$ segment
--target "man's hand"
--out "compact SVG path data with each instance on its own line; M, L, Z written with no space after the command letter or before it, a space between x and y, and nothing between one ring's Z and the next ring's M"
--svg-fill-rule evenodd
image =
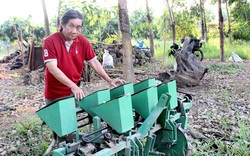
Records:
M81 100L84 96L84 93L82 89L80 88L75 84L69 87L71 88L73 95L74 93L74 96L77 101Z
M110 79L112 80L107 82L111 85L109 86L116 87L118 86L115 84L120 84L118 83L122 84L126 83L126 81L121 79Z

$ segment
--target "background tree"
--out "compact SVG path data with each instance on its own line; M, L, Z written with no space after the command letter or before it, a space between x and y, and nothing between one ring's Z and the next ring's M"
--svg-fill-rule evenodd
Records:
M0 40L5 41L13 42L14 41L17 39L15 35L15 31L13 27L13 24L16 18L15 17L12 19L10 19L4 22L0 27L1 32L0 33Z
M120 23L120 27L122 34L122 43L123 61L123 78L128 82L134 82L135 80L134 70L133 66L132 55L132 49L130 31L129 18L128 14L127 5L127 0L118 0L119 16Z
M167 38L167 35L170 36L169 38L171 38L171 30L170 22L169 18L168 11L167 9L164 9L161 15L160 16L160 17L154 19L154 35L155 35L154 37L155 39L159 39L163 40L164 38L164 34L163 36L164 32ZM157 31L155 31L156 28ZM167 28L169 29L166 29Z
M225 1L226 5L227 18L228 24L228 29L227 33L229 38L230 44L232 42L232 38L231 27L231 23L229 9L229 0L227 0Z
M234 39L240 39L249 41L250 39L250 26L249 28L250 22L250 2L247 0L239 0L241 1L235 0L230 0L229 3L232 7L233 6L230 12L232 16L232 35Z
M37 43L41 42L43 40L44 36L44 26L39 25L33 26L32 27L31 17L30 17L26 19L14 17L6 21L1 25L0 26L0 40L2 41L15 42L17 39L15 31L13 27L13 23L18 31L22 31L22 36L23 40L28 41L33 34L34 36L34 41Z
M57 13L56 22L56 26L58 30L60 27L60 19L61 17L60 12L62 0L59 0L58 3Z
M218 12L219 22L219 26L220 42L220 60L221 62L225 62L225 58L224 45L224 38L223 23L223 19L221 5L221 0L218 0Z
M166 45L167 31L167 27L166 16L164 19L163 25L164 23L163 27L164 29L163 42L164 42L163 45L163 62L162 60L163 64L164 67L165 63L166 51Z
M176 38L179 39L185 38L186 36L193 37L199 37L200 35L198 27L198 17L195 15L194 15L192 11L188 10L183 10L176 13L175 14L175 24Z
M176 39L175 22L173 10L171 5L170 7L169 0L166 0L167 6L169 11L169 15L171 27L172 33L172 39L174 43Z
M112 7L109 9L102 9L98 10L97 14L99 15L98 18L99 31L100 37L100 42L101 42L107 38L111 37L109 36L111 35L116 36L118 34L118 12L117 7ZM116 38L118 37L114 37Z
M116 6L112 8L102 8L92 1L84 0L72 0L68 1L64 0L60 0L59 12L57 17L61 17L62 15L67 9L72 8L80 10L84 16L84 26L81 33L94 42L99 40L108 43L113 39L117 39L119 32L118 7ZM200 31L199 26L201 22L200 0L192 0L193 2L188 5L182 0L168 0L172 11L177 10L174 12L174 16L175 32L175 40L178 40L186 36L195 37L199 37L203 34ZM250 4L248 0L240 0L242 1L234 0L222 0L223 3L228 2L228 8L230 6L229 15L226 15L226 10L222 12L223 18L223 22L229 20L232 22L228 22L228 27L225 27L224 33L225 37L230 37L230 25L231 29L232 39L250 40L250 22L249 18L250 14ZM146 8L142 10L136 10L130 13L130 31L133 38L138 38L143 40L148 38L148 30L147 15ZM154 17L152 9L149 9L152 22L150 25L154 39L163 39L164 35L164 28L168 27L166 34L167 38L171 39L171 35L173 31L169 14L169 9L165 9L160 18ZM22 26L23 38L30 37L30 30L34 31L36 44L41 45L42 38L45 36L44 25L35 25L31 21L26 21L28 26ZM208 7L204 8L205 18L207 25L207 37L219 37L218 29L218 24L214 22L215 16L212 9L211 11ZM11 35L13 32L13 23L3 23L0 27L0 38L3 40L15 41L15 35ZM58 18L54 17L49 20L49 29L50 33L57 31L58 23ZM18 21L20 18L20 22L25 22L19 17L15 19L15 23L19 25L22 24ZM166 25L162 24L166 18ZM214 2L218 0L210 0Z
M206 1L207 0L200 0L200 13L201 21L201 25L202 39L206 41L207 42L208 42L207 31L206 21L206 17L205 13L204 4Z
M47 12L45 1L46 0L42 0L42 5L44 16L44 20L45 32L45 36L49 36L50 34L49 21L48 17Z
M152 19L150 13L148 4L148 0L146 0L146 6L147 14L148 28L149 35L150 45L150 51L153 57L154 57L154 44L153 33L151 28L152 24Z
M137 10L133 11L130 15L130 23L132 36L135 38L147 38L148 36L148 29L147 31L148 26L147 22L146 15L147 14L145 10Z
M108 37L114 36L112 37L116 36L117 40L120 40L118 39L119 27L118 29L119 25L118 17L114 17L110 19L108 23L107 21L102 27L102 38L103 42L104 40L110 38Z

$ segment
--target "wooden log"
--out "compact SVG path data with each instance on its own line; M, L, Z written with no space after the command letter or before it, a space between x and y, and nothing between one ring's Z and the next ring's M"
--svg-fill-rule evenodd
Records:
M200 81L208 70L208 68L202 64L202 63L198 57L192 53L192 50L195 44L195 42L192 42L191 38L187 37L186 37L184 41L182 49L177 51L174 55L177 65L177 70L173 72L167 72L161 73L159 74L159 78L161 81L165 81L167 77L168 78L171 79L175 79L178 85L183 87L186 86L197 86L200 82Z

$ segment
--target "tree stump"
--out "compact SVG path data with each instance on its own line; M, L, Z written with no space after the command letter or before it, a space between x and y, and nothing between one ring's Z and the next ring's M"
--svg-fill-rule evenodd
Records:
M186 37L183 44L182 48L174 53L174 56L176 60L177 65L177 69L174 71L170 72L168 71L163 73L159 73L159 80L164 81L173 80L173 79L177 81L178 86L184 86L182 87L193 86L197 86L200 82L200 81L208 70L208 68L202 64L202 63L198 57L192 53L192 50L195 44L189 37Z

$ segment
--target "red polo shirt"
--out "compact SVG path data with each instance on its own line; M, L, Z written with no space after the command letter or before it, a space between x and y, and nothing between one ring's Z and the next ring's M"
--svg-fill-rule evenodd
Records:
M45 63L49 61L57 61L58 68L71 80L75 83L77 84L79 81L82 74L82 69L84 65L84 60L89 61L93 59L96 59L96 56L91 45L87 39L82 35L79 35L74 41L69 50L70 51L67 51L65 43L66 42L64 38L62 36L60 32L58 32L46 38L43 43L43 58ZM72 93L71 89L57 80L49 71L47 67L46 66L45 75L45 98L50 99L54 99L64 97L69 95Z

